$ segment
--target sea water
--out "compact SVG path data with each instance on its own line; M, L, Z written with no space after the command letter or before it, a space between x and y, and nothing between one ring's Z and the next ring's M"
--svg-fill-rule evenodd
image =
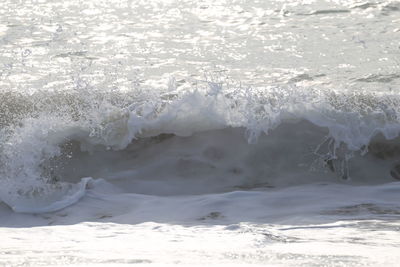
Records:
M167 0L133 1L127 0L93 1L3 0L0 5L0 264L6 266L184 265L197 266L213 265L324 266L398 266L400 254L400 1L277 0L263 1L219 0L215 1Z

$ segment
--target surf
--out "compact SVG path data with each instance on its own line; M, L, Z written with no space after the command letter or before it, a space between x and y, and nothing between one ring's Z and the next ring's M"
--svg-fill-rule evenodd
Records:
M181 91L174 87L160 93L116 92L109 93L92 91L87 93L46 93L45 101L40 100L41 93L30 95L2 94L2 98L11 102L21 98L26 103L39 101L39 109L21 108L9 109L3 118L1 154L1 188L0 199L16 211L31 212L46 212L61 209L78 201L84 195L89 179L103 179L124 191L138 193L161 195L213 193L281 187L306 183L329 182L362 184L391 182L398 179L399 141L398 96L388 93L354 93L343 91L331 92L314 88L284 87L249 88L227 86L221 83L205 82L202 87ZM164 183L164 187L153 187L155 181Z

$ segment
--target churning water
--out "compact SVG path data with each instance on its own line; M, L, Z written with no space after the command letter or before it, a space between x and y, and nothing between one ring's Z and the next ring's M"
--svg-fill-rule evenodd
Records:
M400 1L283 0L264 1L220 0L184 1L162 0L139 1L127 0L97 1L3 0L0 4L0 250L0 265L80 265L171 264L194 265L353 266L396 266L400 258Z

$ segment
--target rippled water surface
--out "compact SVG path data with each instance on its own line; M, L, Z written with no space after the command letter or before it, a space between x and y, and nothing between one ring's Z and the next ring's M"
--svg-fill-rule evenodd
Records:
M175 265L351 266L397 266L400 259L400 94L400 1L284 0L259 1L229 0L147 0L2 0L0 4L0 236L0 266L20 266Z
M399 66L400 5L398 1L181 1L24 1L4 0L0 9L0 53L2 66L1 81L2 88L18 88L26 90L72 88L71 78L78 75L87 77L92 85L101 85L106 87L131 88L132 84L165 86L167 80L174 76L180 86L189 86L198 79L203 79L205 72L221 72L250 86L263 86L267 84L296 83L323 86L338 89L367 89L392 90L399 85Z

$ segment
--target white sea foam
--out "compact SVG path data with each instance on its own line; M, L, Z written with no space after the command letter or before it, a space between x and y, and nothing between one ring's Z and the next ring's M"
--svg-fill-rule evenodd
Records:
M2 200L11 198L6 195L45 194L53 195L52 188L61 192L56 185L63 182L78 182L81 177L108 178L115 181L128 191L140 193L173 194L190 194L269 186L280 186L319 181L350 180L357 183L364 181L391 181L390 172L398 158L397 141L388 141L396 138L399 132L397 96L390 94L359 94L327 92L295 87L283 88L276 87L251 89L225 87L221 84L209 83L205 87L183 92L175 91L173 97L167 97L172 93L149 96L140 101L116 105L108 101L92 102L86 113L75 118L63 108L61 113L50 114L43 111L37 117L24 119L20 125L6 127L3 147ZM71 199L70 193L77 196L74 200L61 200L54 206L41 200L30 204L33 212L64 207L77 201L83 195L84 181L73 194L70 188L65 198ZM153 183L164 179L170 181L161 191ZM377 153L387 159L382 164L377 157ZM28 212L29 208L19 206L16 210ZM372 146L375 150L362 157ZM173 188L185 188L185 192ZM42 197L50 201L53 197Z
M158 266L173 265L368 266L397 266L399 242L400 118L398 39L399 5L397 1L322 0L308 1L285 0L257 1L227 0L143 1L97 0L33 1L2 0L0 6L0 209L0 265L83 266L137 264Z

